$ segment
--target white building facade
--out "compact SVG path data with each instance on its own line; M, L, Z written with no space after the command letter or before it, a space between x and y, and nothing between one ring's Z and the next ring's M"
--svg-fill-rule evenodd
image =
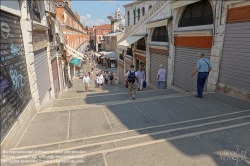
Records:
M134 16L126 17L126 26L127 30L124 36L118 43L117 51L124 59L124 72L128 69L130 64L134 64L137 68L146 65L145 69L147 77L146 80L152 87L155 87L157 72L161 63L167 70L167 84L166 88L177 88L186 91L196 92L196 78L191 78L190 75L194 68L198 59L198 53L203 52L210 61L213 69L210 73L206 84L205 91L219 91L230 94L249 100L249 74L245 72L249 70L249 37L250 33L248 27L250 18L249 5L250 1L222 1L199 0L195 1L157 1L147 13L138 20L133 20ZM130 13L135 9L141 8L145 2L145 6L149 1L135 1L124 6L126 11Z

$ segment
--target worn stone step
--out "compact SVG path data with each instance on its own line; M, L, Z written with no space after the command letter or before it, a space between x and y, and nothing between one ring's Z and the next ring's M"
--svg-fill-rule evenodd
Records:
M93 104L87 103L89 104L82 104L78 101L74 100L68 100L67 103L64 101L56 107L52 107L48 109L42 111L40 112L45 112L60 111L69 110L79 108L86 108L102 106L115 105L131 103L143 102L147 101L151 101L163 99L169 99L183 97L192 96L196 93L194 92L186 92L188 93L183 93L164 95L159 96L147 97L138 98L135 100L125 99L121 100L121 99L113 101L103 102L97 102ZM115 99L118 96L114 96ZM208 94L210 93L205 93Z
M225 123L222 123L217 127L213 129L209 129L203 126L195 127L191 129L185 130L187 129L183 129L175 130L163 133L152 133L149 135L145 135L135 138L129 138L118 140L113 140L113 142L106 142L99 144L81 147L78 147L62 149L60 150L64 152L81 152L83 153L74 155L70 156L67 156L67 154L62 155L62 153L51 153L45 154L48 156L63 156L63 158L56 158L58 159L50 158L46 158L45 155L34 154L33 158L36 156L39 163L33 164L30 165L47 165L49 161L50 162L55 162L57 163L68 160L80 158L78 159L85 159L85 157L111 152L118 151L126 149L130 149L142 146L144 146L161 142L167 141L184 138L188 137L197 136L201 134L209 133L243 126L250 125L250 121L249 123L250 117L248 116L246 117L242 117L241 119L237 119L229 121ZM179 132L179 134L176 134L172 135L173 132ZM217 123L218 124L221 122Z
M78 140L71 141L42 146L36 147L28 147L12 149L14 151L40 151L51 151L56 150L65 152L70 151L83 151L89 154L95 153L107 150L114 149L122 147L131 146L163 139L173 139L185 136L192 135L202 132L204 132L221 128L237 126L237 125L249 123L250 117L250 109L245 111L241 111L236 113L232 113L205 118L195 120L191 120L184 122L182 122L154 127L152 127L131 131L120 133L115 133L111 135L106 135ZM46 154L36 153L28 156L37 156L41 158ZM46 155L59 155L62 153L53 153L47 152Z

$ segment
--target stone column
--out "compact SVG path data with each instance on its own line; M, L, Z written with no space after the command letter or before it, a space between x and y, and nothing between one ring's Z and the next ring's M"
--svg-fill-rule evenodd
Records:
M146 74L146 82L149 82L150 72L150 53L148 45L146 48L146 72L145 70Z
M209 75L208 79L207 88L208 91L215 91L217 86L217 83L219 78L220 62L222 54L224 38L226 25L226 20L227 10L228 6L226 4L223 6L222 15L220 15L220 13L222 2L218 2L217 8L213 10L216 10L217 15L215 19L215 28L214 42L212 47L211 52L210 62L212 66L212 70Z

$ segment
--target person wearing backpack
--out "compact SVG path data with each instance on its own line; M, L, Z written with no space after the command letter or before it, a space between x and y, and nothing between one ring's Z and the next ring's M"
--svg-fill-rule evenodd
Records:
M131 99L135 100L135 96L137 88L137 84L139 83L138 74L135 70L134 72L134 65L131 65L130 68L130 72L129 70L126 74L126 84L128 87L130 98Z

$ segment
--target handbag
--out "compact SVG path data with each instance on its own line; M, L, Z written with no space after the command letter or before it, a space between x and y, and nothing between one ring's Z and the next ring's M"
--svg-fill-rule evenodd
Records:
M147 86L147 82L145 80L143 83L143 88L146 88Z

